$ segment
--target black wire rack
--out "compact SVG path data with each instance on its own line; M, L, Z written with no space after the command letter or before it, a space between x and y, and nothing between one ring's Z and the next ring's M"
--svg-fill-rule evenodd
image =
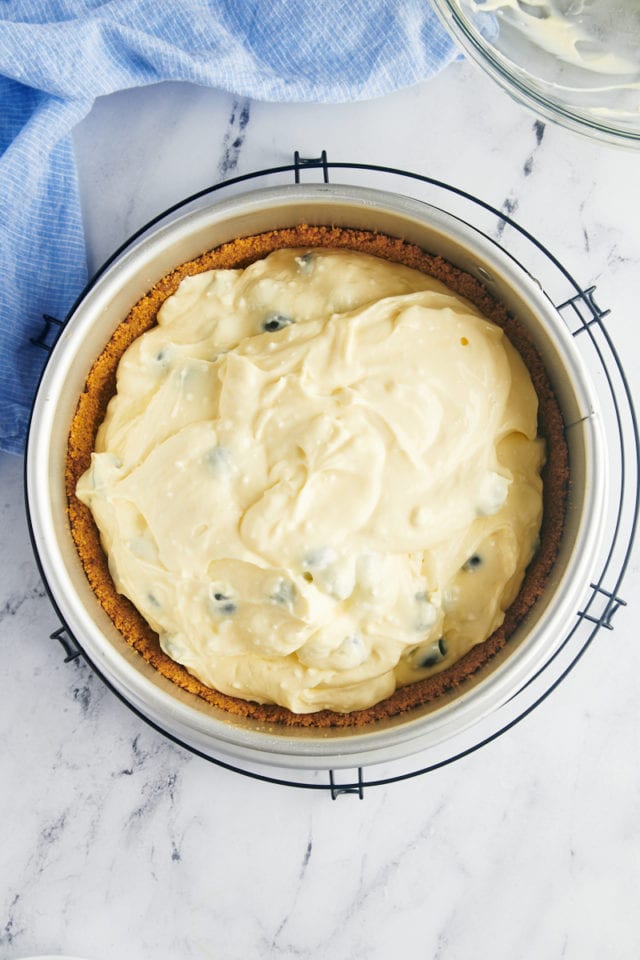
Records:
M83 657L108 686L141 720L176 744L217 766L256 780L303 789L329 792L332 798L347 794L363 798L365 789L408 780L434 771L468 756L512 729L542 703L572 670L601 630L612 631L614 615L626 604L619 592L628 566L638 520L639 500L639 445L638 425L627 377L605 323L610 311L597 305L594 285L581 286L559 260L538 240L511 217L464 190L424 175L396 168L363 163L329 162L326 151L314 158L302 157L296 150L293 162L240 175L206 188L176 203L137 230L96 272L71 309L69 317L107 268L149 231L215 195L227 196L244 190L255 181L262 187L312 179L326 183L338 172L342 184L361 184L398 193L432 204L456 216L491 240L539 282L569 329L581 358L594 377L603 419L609 426L607 436L612 478L605 537L594 579L585 586L583 598L566 627L566 634L546 663L508 702L471 729L437 747L403 760L346 770L290 770L234 762L204 752L187 743L154 722L129 702L97 668L65 623L46 582L32 532L32 541L44 583L62 624L50 636L62 644L66 662ZM32 343L50 353L65 322L46 315L41 333Z

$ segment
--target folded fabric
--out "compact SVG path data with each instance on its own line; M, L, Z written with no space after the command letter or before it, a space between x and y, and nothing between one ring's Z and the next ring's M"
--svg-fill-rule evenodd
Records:
M72 128L88 113L96 97L140 85L175 79L218 88L239 96L263 100L338 101L376 98L429 77L456 56L454 47L426 0L244 0L188 0L165 4L152 0L4 0L0 8L0 377L0 449L19 453L23 448L30 409L44 354L29 342L40 330L44 313L63 319L86 281L86 261L71 136Z

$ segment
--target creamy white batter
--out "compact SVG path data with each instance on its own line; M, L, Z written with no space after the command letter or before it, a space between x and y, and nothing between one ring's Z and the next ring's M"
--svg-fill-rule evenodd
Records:
M214 271L188 278L160 310L157 326L134 342L119 364L117 391L99 432L90 468L78 482L78 497L90 506L102 537L114 582L158 633L164 651L207 684L229 695L283 705L300 714L325 708L346 711L373 705L404 684L445 668L495 630L515 596L536 546L541 516L542 442L537 439L537 399L525 366L502 331L439 282L400 265L342 250L281 250L244 270Z
M637 0L468 0L472 10L483 13L494 12L499 16L501 24L514 27L538 46L562 61L590 72L634 80L638 78L640 67L638 43L640 36L640 7Z

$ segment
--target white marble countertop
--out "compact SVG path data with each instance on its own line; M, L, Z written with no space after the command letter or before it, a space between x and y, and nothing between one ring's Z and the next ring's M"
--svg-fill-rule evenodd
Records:
M640 953L637 895L640 883L638 676L640 656L636 627L640 600L640 550L635 549L620 594L629 604L615 614L613 631L602 630L576 668L542 705L504 736L453 765L406 782L365 789L364 800L255 782L193 756L144 725L79 661L64 664L62 648L48 636L58 625L31 556L22 497L22 461L0 456L0 639L5 667L0 677L1 759L0 956L5 960L36 954L74 954L90 960L283 957L384 958L403 955L460 960L472 957L636 960ZM174 84L120 93L98 103L76 136L91 267L95 267L138 226L179 198L228 176L291 161L294 150L313 158L325 147L330 159L404 167L455 184L511 215L547 245L583 285L597 284L599 304L612 310L606 327L620 350L635 400L640 401L638 305L640 301L640 156L542 124L467 63L457 62L432 81L375 102L337 105L251 104L211 90Z

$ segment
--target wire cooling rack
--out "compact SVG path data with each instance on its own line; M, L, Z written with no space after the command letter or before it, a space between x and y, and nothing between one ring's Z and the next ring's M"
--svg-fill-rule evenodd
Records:
M619 592L628 565L638 519L639 499L639 441L637 420L627 378L605 322L610 312L597 304L594 285L581 285L543 244L510 217L464 190L415 172L379 165L329 161L325 150L318 157L306 158L296 152L292 163L251 172L208 187L168 208L134 233L99 269L73 306L69 317L106 269L146 233L213 196L227 196L242 192L251 183L262 187L313 179L327 183L338 171L341 184L358 184L399 193L431 204L452 213L496 243L537 280L556 307L574 339L576 348L594 380L604 422L609 425L608 439L612 484L608 505L607 530L593 581L585 584L582 600L567 626L566 636L543 667L506 703L477 725L440 745L406 759L349 771L283 769L245 764L210 755L185 742L144 715L117 690L83 651L81 639L74 636L64 623L50 635L62 644L67 662L83 656L105 683L139 718L173 742L212 763L252 779L303 789L328 791L332 798L347 794L363 797L366 789L422 776L467 756L506 733L550 695L575 666L601 630L613 631L615 614L625 603ZM64 322L47 315L40 335L31 342L50 353Z

